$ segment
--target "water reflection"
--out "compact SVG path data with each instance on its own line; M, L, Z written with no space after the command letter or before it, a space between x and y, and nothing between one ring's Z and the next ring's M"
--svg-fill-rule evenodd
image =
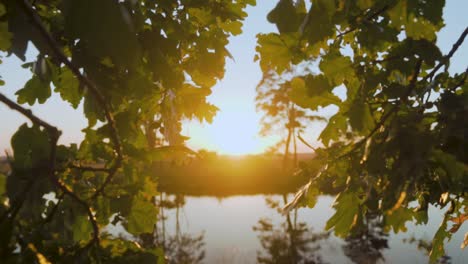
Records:
M166 263L173 264L194 264L203 263L205 256L205 250L204 233L198 234L198 235L182 232L180 225L180 211L185 204L185 197L179 194L173 195L165 195L161 193L156 202L160 209L159 212L158 220L153 233L153 242L156 246L164 249L166 259ZM167 234L166 222L169 217L165 214L166 210L175 210L175 216L176 228L174 234Z
M304 222L297 222L297 209L283 216L283 220L277 227L273 224L271 219L265 218L260 219L257 224L253 226L253 230L258 233L258 238L263 249L257 253L257 262L266 264L295 263L311 264L320 263L325 263L320 254L320 243L331 235L327 232L318 233L314 233L310 227ZM275 209L279 214L279 203L267 198L266 201L270 208ZM287 196L283 196L285 202Z
M333 213L332 204L334 198L326 196L319 197L316 207L312 209L303 208L286 215L281 214L278 209L284 205L288 197L273 194L269 199L262 195L250 196L237 196L222 198L208 196L200 197L168 195L164 194L157 198L157 203L163 206L159 214L157 227L149 240L165 248L167 263L285 263L428 263L427 247L441 220L436 218L442 212L435 208L430 208L431 219L427 225L407 224L408 232L396 234L392 232L388 235L382 231L382 219L370 216L362 221L366 224L355 230L352 236L342 239L323 231L327 220ZM467 263L468 252L460 250L459 246L463 238L462 236L455 236L447 245L449 257L442 258L439 263ZM468 227L463 227L462 233L468 231Z
M403 239L403 242L406 243L410 244L414 244L416 245L418 250L422 252L426 255L429 256L430 252L432 248L432 242L427 240L415 238L416 237L411 237L408 239ZM447 255L444 255L435 263L440 264L452 264L451 257Z
M358 230L354 230L354 233L346 238L343 247L343 252L352 262L360 264L368 264L383 263L385 259L382 251L389 248L388 245L388 234L384 233L382 218L377 216L367 215L364 223Z
M275 263L325 263L321 254L321 245L325 244L330 237L330 232L315 232L308 226L306 222L298 222L297 217L298 209L284 215L280 210L287 202L287 196L283 195L283 204L270 198L266 198L266 204L278 213L278 218L282 219L281 223L275 226L270 218L261 218L253 228L257 233L263 250L259 251L257 255L257 259L258 263L272 264ZM376 216L368 215L362 226L358 229L354 230L353 234L344 239L344 243L342 246L343 253L351 262L361 264L372 264L384 262L383 250L388 249L388 234L384 233L382 219Z

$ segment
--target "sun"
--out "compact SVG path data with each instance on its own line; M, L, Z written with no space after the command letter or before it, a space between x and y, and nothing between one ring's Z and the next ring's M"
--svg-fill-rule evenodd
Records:
M260 128L260 117L256 112L238 111L220 111L214 119L212 124L197 124L194 122L190 122L184 126L185 134L191 138L188 142L189 146L195 149L205 149L226 155L235 155L258 154L264 152L268 147L273 145L278 140L274 137L269 137L263 138L258 135Z

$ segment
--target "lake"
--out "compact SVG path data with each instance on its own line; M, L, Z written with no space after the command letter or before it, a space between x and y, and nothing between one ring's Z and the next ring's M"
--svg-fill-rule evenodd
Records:
M164 226L161 220L158 229L158 238L166 240L166 253L176 259L200 259L202 263L257 263L259 259L267 263L295 263L291 256L304 261L299 263L428 263L427 250L423 250L426 242L431 240L442 219L443 210L432 207L429 210L429 223L424 226L407 223L408 232L395 234L391 231L387 237L372 226L363 237L344 240L324 232L325 222L334 212L331 207L334 198L330 196L321 196L315 208L302 208L290 214L289 220L270 205L277 203L277 207L281 207L284 203L282 195L248 195L246 196L232 196L223 198L211 197L178 196L179 208L164 209L159 218L165 217ZM443 259L441 263L468 263L468 251L459 248L465 234L468 230L468 225L461 227L446 246L448 258ZM174 200L175 195L165 195L163 199ZM286 198L291 199L292 195Z

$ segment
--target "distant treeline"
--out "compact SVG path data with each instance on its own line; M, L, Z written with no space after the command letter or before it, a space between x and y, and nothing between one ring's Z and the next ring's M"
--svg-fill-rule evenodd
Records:
M183 164L177 164L174 162L163 161L155 164L154 169L155 173L158 177L159 190L164 192L198 196L222 196L256 194L277 194L294 192L309 180L309 177L302 174L294 173L294 170L284 168L282 156L270 155L252 155L240 157L209 155L203 157L194 159ZM299 161L312 157L313 155L307 154L303 154L299 156Z
M309 176L302 173L297 173L297 169L285 169L282 155L262 155L230 156L218 155L212 152L201 151L197 157L182 162L174 160L166 160L154 163L153 167L154 174L158 179L158 190L164 192L174 194L180 194L196 196L217 196L219 197L237 195L262 194L280 194L291 193L296 191L309 180ZM7 174L10 169L7 159L0 157L0 173ZM298 154L298 163L313 158L313 154Z

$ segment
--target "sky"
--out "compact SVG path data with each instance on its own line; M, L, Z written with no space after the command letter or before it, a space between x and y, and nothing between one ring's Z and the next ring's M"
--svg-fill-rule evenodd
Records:
M266 15L274 6L277 1L271 0L257 0L257 6L247 8L248 16L244 22L242 34L230 38L230 42L227 48L235 59L227 59L225 77L217 83L208 99L220 109L212 124L205 123L201 124L197 121L188 121L184 122L183 134L191 138L187 142L188 146L194 149L206 149L223 154L254 154L262 152L279 140L280 136L259 137L261 113L257 112L255 108L255 88L263 75L257 62L252 61L255 55L256 37L258 33L276 32L276 27L266 21ZM79 143L83 137L81 130L87 126L87 121L83 116L82 103L76 111L67 103L61 100L59 95L55 94L44 104L37 104L30 107L36 115L61 129L63 133L60 139L60 144ZM466 13L468 6L468 0L447 0L444 12L446 27L441 30L438 35L438 45L444 54L448 53L453 44L468 24L468 17ZM13 56L6 58L1 58L3 62L0 66L0 74L6 82L6 86L0 86L0 92L15 100L14 93L31 77L29 70L21 68L22 61ZM10 139L19 126L28 120L0 103L0 151L10 150ZM461 72L466 68L468 55L468 41L464 42L453 58L450 68L450 72ZM314 145L319 144L315 141L325 125L323 124L312 124L303 136L308 141ZM311 151L300 144L297 151L302 152ZM28 49L28 58L34 58L33 50Z

